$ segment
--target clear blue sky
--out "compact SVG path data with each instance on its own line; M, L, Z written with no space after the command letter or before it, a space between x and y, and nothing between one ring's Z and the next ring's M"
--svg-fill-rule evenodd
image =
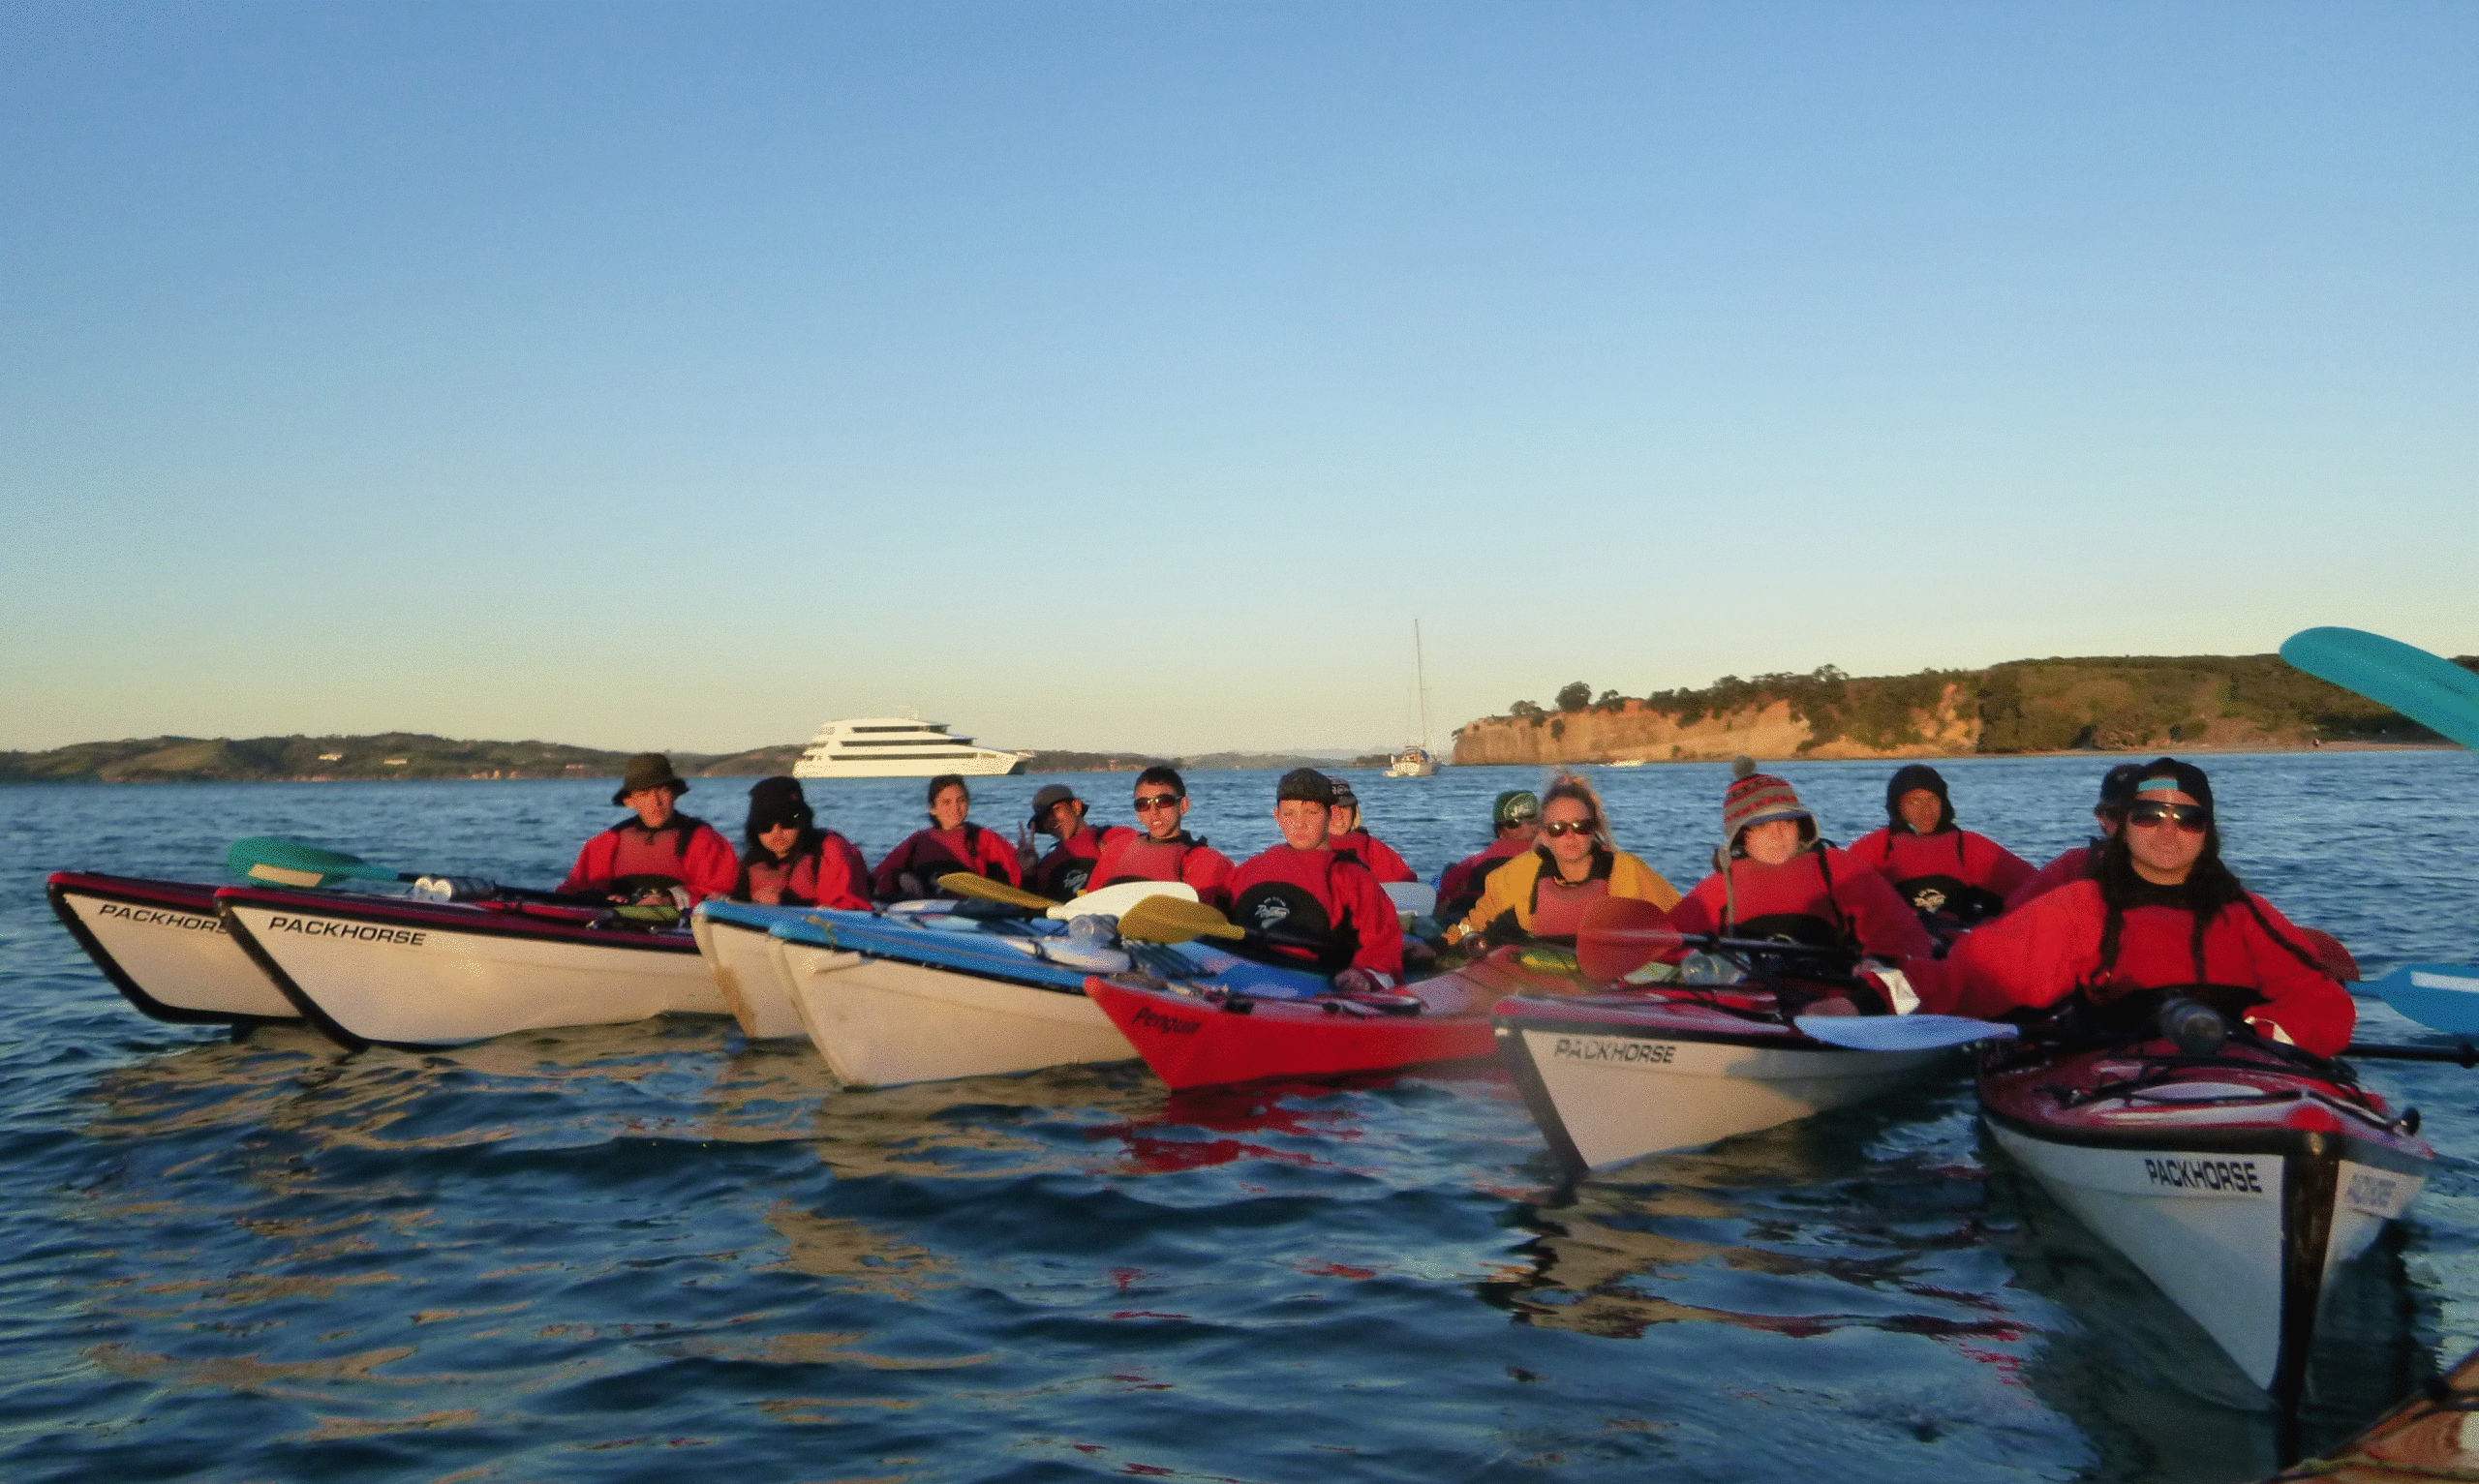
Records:
M2267 651L2301 626L2351 623L2450 654L2479 648L2479 6L2456 4L465 4L10 3L0 34L0 748L125 736L406 730L713 751L806 738L822 719L910 705L998 745L1201 749L1391 743L1410 726L1411 621L1423 620L1437 732L1577 679L1628 693L1830 662L1860 675L2054 654Z

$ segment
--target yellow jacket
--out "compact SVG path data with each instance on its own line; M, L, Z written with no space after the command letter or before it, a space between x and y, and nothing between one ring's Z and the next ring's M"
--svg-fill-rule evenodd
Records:
M1510 941L1531 936L1536 883L1550 861L1544 849L1539 848L1509 859L1486 878L1483 895L1465 919L1447 929L1445 936L1450 943L1458 943L1475 934L1494 930L1495 937ZM1667 911L1677 904L1682 896L1668 881L1633 854L1596 849L1596 856L1607 858L1608 895L1648 900ZM1594 874L1601 875L1598 858Z

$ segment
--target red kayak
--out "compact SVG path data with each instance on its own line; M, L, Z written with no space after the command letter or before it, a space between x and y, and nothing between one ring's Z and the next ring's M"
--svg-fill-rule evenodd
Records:
M1086 989L1157 1075L1174 1089L1284 1077L1319 1077L1491 1056L1495 1046L1489 1009L1508 995L1574 990L1576 973L1573 955L1553 949L1505 948L1453 972L1372 997L1321 992L1298 998L1266 998L1206 979L1174 982L1144 974L1088 978Z

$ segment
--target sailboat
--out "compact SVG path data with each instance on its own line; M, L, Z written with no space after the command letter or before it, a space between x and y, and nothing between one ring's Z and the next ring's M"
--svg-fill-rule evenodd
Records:
M1422 645L1419 621L1415 619L1416 680L1420 716L1420 742L1407 745L1394 756L1384 776L1391 777L1424 777L1434 775L1442 766L1427 745L1429 732L1428 688L1425 683L1424 655Z

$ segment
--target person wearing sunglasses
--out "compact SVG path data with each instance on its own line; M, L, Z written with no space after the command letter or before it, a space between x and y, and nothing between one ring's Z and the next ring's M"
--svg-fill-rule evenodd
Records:
M1019 863L1028 889L1062 902L1086 891L1094 868L1107 846L1122 837L1133 837L1134 832L1123 826L1088 827L1086 822L1087 807L1066 785L1049 784L1038 790L1032 802L1030 819L1017 841ZM1032 837L1044 833L1054 835L1057 841L1048 853L1036 859Z
M981 875L1015 886L1023 885L1017 850L1002 834L968 821L970 794L962 776L950 773L931 778L926 791L931 826L904 838L878 863L872 877L873 897L880 902L929 898L945 894L936 884L940 876L960 872Z
M1403 942L1396 910L1376 877L1358 857L1331 847L1329 829L1333 794L1331 779L1315 770L1299 767L1278 780L1274 815L1281 840L1234 868L1227 882L1233 922L1256 934L1236 950L1277 962L1316 968L1333 975L1335 987L1348 993L1392 986L1402 975Z
M2099 833L2081 845L2068 848L2009 893L2005 907L2009 912L2069 882L2087 878L2095 872L2100 849L2122 829L2128 806L2133 803L2134 784L2144 772L2142 764L2121 763L2109 769L2101 782L2098 801L2092 812Z
M1444 934L1452 946L1479 937L1484 945L1532 942L1573 947L1585 909L1606 895L1642 899L1668 909L1680 901L1676 889L1639 859L1612 848L1602 802L1591 785L1576 775L1561 773L1543 791L1538 837L1531 849L1510 859L1488 874L1477 903Z
M1714 852L1714 873L1697 886L1670 915L1682 933L1777 941L1828 951L1826 954L1790 954L1759 955L1754 965L1764 972L1846 970L1864 955L1889 961L1929 956L1935 945L1917 917L1881 873L1821 838L1816 820L1785 778L1758 772L1752 758L1735 758L1722 809L1725 843Z
M2015 1016L2078 1004L2097 1031L2139 1031L2170 992L2203 998L2263 1037L2330 1057L2348 1044L2356 1013L2346 989L2331 978L2308 938L2223 864L2212 788L2201 768L2165 756L2144 767L2132 789L2124 826L2101 846L2094 876L2068 883L1964 937L1945 960L1904 965L1923 1010L1983 1017Z
M1495 835L1487 848L1446 868L1438 880L1437 920L1453 923L1467 915L1478 902L1488 877L1506 863L1530 851L1539 834L1541 806L1537 795L1529 790L1511 790L1498 794L1491 813Z
M1878 870L1913 907L1934 937L1946 938L2003 912L2006 896L2035 873L2030 863L1985 835L1958 828L1946 782L1933 767L1913 763L1896 771L1886 787L1886 825L1860 837L1848 848L1851 854Z
M815 829L813 815L797 778L780 775L762 779L751 788L739 878L731 893L732 901L855 910L867 910L870 873L860 851L840 833Z
M1355 855L1375 874L1381 883L1414 882L1420 878L1399 854L1362 828L1356 795L1349 781L1337 775L1328 774L1335 799L1330 813L1330 840L1333 848Z
M1219 908L1228 905L1227 883L1234 865L1226 856L1209 846L1205 837L1190 834L1183 827L1190 805L1181 775L1169 766L1154 766L1139 773L1134 790L1134 807L1142 833L1122 831L1104 846L1087 881L1091 889L1141 881L1183 882L1195 889L1201 901Z

